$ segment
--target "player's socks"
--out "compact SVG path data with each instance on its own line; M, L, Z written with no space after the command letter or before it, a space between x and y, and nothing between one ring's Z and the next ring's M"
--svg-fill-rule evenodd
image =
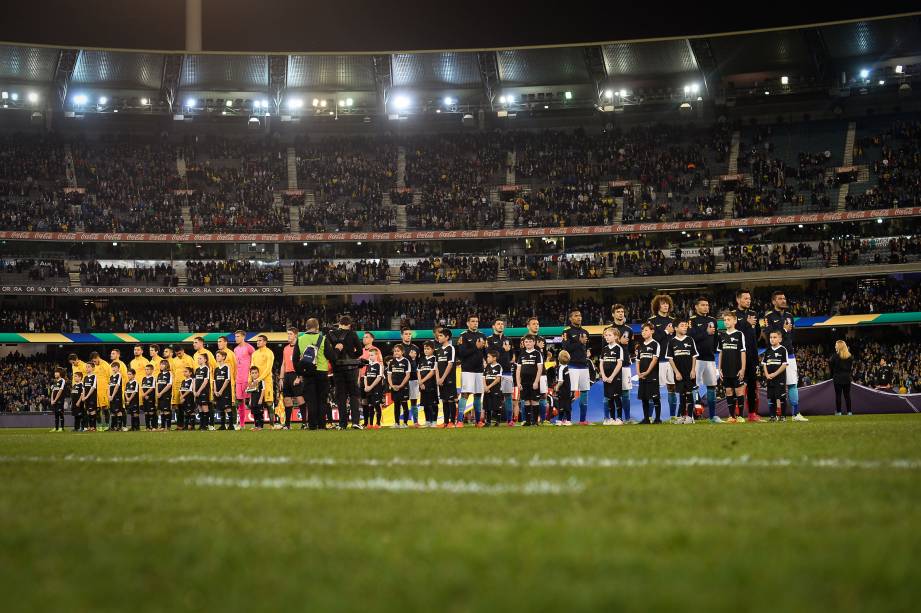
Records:
M580 392L579 400L580 422L586 422L587 418L588 406L588 392Z
M290 428L291 424L292 417L293 411L293 407L285 407L284 411L285 413L285 426ZM222 424L223 426L223 419Z
M482 403L481 396L477 394L473 396L474 417L475 415L476 424L480 422Z
M630 390L623 390L621 396L621 400L623 411L625 421L630 421L631 417L630 411L631 407Z
M708 417L713 418L716 414L716 388L707 386L707 390L706 395L708 410Z
M457 420L463 420L466 409L467 400L465 396L459 396L457 403Z
M678 395L674 392L668 392L667 397L668 395L669 416L672 417L679 413L678 408Z
M547 401L545 398L541 398L538 403L538 407L539 411L537 414L541 419L547 419ZM587 409L587 393L584 393L586 405L586 411ZM580 404L581 402L581 395L580 397Z
M798 386L795 384L787 386L788 394L788 399L792 408L792 415L796 416L799 412L798 391Z
M513 411L512 394L505 394L504 400L505 408L505 421L509 423L512 419Z

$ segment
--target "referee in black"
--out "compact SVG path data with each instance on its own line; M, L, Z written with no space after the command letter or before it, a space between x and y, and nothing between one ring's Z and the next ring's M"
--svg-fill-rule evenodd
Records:
M761 421L758 412L758 395L757 390L759 357L758 352L758 339L761 334L761 329L756 311L751 308L752 298L750 291L746 289L741 289L736 292L736 301L737 307L734 311L737 318L736 328L743 333L745 338L746 354L746 367L744 375L745 392L748 408L748 421Z

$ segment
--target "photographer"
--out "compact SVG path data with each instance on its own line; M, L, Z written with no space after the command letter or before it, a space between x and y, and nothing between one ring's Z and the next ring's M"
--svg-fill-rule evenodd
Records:
M339 412L339 429L345 429L349 421L349 411L351 411L351 422L354 428L358 426L360 413L359 402L358 372L361 365L360 357L362 352L361 345L357 335L352 329L352 320L350 316L344 315L339 318L338 328L329 331L328 338L332 348L332 365L336 402Z

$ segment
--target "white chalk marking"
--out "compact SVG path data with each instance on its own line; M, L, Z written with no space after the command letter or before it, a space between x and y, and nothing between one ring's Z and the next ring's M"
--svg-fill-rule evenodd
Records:
M523 495L556 495L581 493L586 488L574 478L562 483L543 480L526 481L520 484L492 484L474 481L449 481L375 478L342 480L326 479L317 477L303 478L264 478L258 479L199 476L185 480L187 485L236 488L335 490L380 491L399 493L430 493L471 494L493 496L510 494Z
M833 457L767 458L759 459L746 455L730 457L695 456L680 458L609 458L592 456L554 457L533 456L525 458L503 457L379 458L293 457L289 456L239 455L183 455L160 457L149 455L109 456L68 454L61 456L32 456L0 455L0 463L46 463L151 464L163 465L176 464L217 464L259 466L273 466L382 467L476 467L605 469L631 469L673 467L777 468L781 467L847 469L888 469L921 470L921 459L900 458L859 460Z

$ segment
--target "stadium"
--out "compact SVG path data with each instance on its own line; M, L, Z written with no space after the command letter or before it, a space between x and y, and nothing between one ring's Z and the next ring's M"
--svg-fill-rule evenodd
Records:
M506 6L448 13L441 7L333 7L281 1L257 8L236 0L172 0L151 4L89 1L4 7L0 28L0 513L0 570L9 611L318 610L818 610L916 610L921 473L921 97L921 14L885 3L863 8L790 7L759 17L676 6L669 24L634 6L528 15Z

